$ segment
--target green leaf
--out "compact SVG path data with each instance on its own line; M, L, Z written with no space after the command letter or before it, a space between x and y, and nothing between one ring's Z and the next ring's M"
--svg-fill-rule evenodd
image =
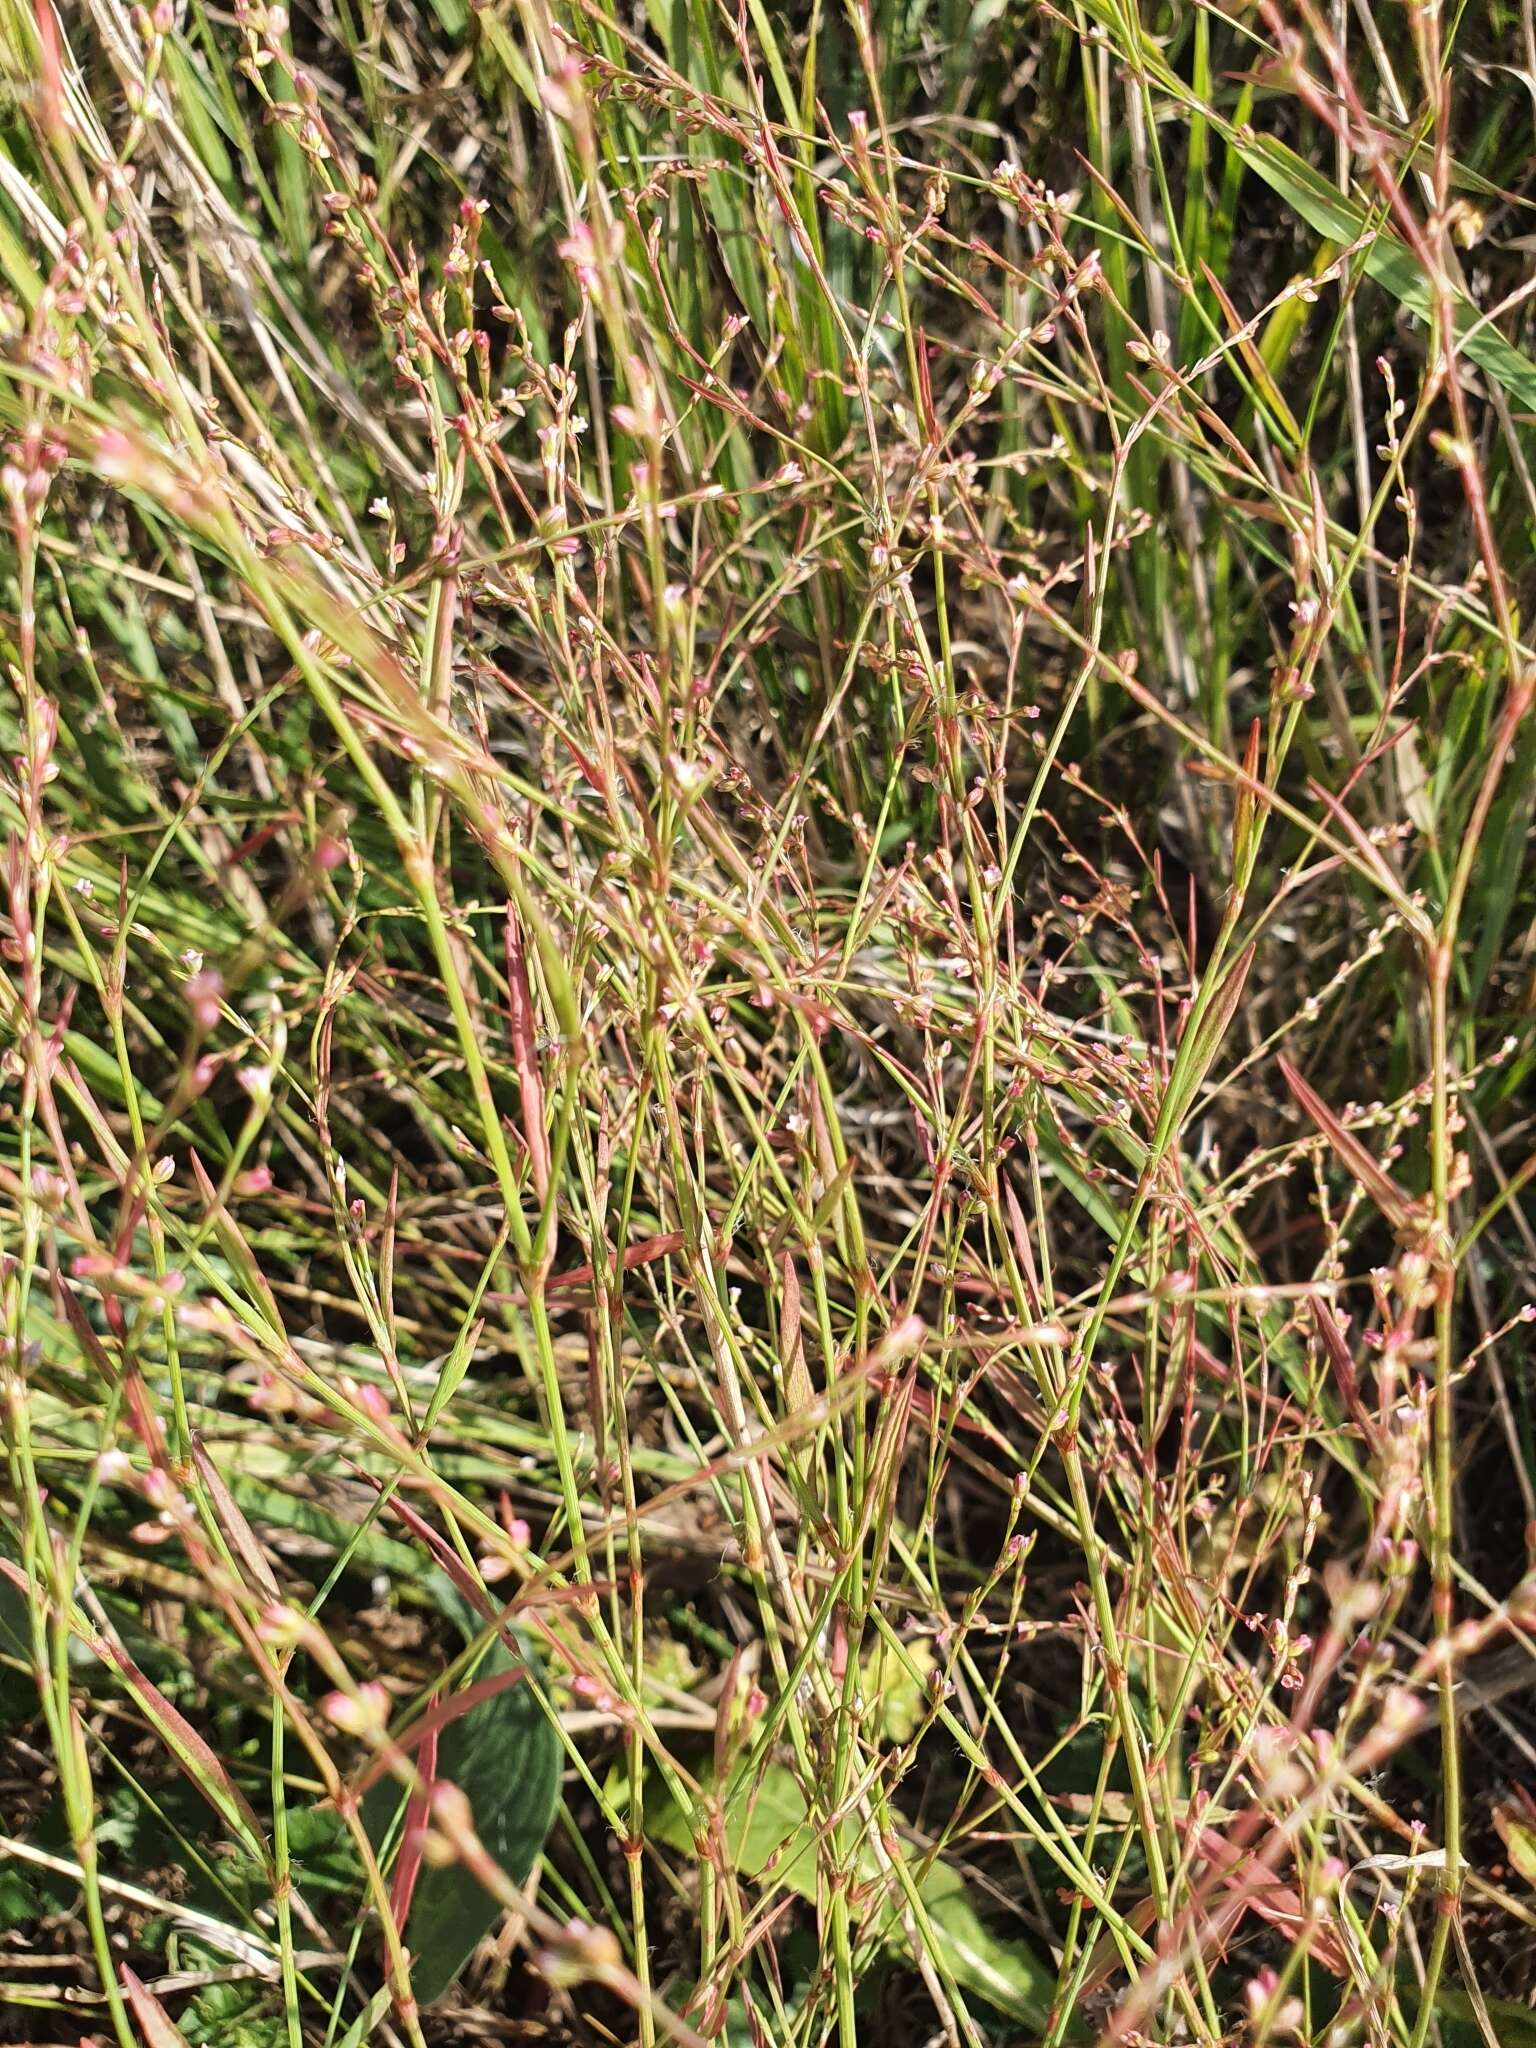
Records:
M1493 1822L1503 1844L1510 1864L1529 1884L1536 1885L1536 1805L1526 1796L1495 1802L1492 1815Z
M282 2019L270 2009L270 1995L261 1987L238 1982L211 1984L198 1989L178 2021L180 2032L193 2043L218 2041L225 2048L286 2048L288 2034ZM215 1969L227 1964L227 1958L212 1950L203 1951L189 1944L188 1961Z
M25 1869L18 1864L8 1863L0 1867L0 1934L12 1932L39 1917L41 1909L37 1891Z
M1437 1988L1433 2002L1442 2048L1486 2048L1487 2037L1479 2024L1472 1999L1459 1987L1442 1982ZM1536 2048L1536 2011L1512 2001L1485 1997L1483 2007L1501 2048ZM1419 2010L1417 1987L1399 1984L1399 2000L1411 2017Z
M919 1879L918 1891L939 1940L939 1952L958 1984L982 1997L999 2011L1026 2025L1044 2026L1055 1989L1054 1974L1025 1942L995 1933L972 1907L966 1881L953 1866L935 1861Z
M356 2018L338 2044L338 2048L361 2048L374 2038L374 2031L389 2012L393 1995L390 1987L386 1985L378 1991L368 2005Z
M898 1658L881 1638L868 1654L863 1665L866 1697L878 1703L881 1731L890 1741L908 1743L923 1720L928 1704L927 1679L937 1662L930 1644L920 1639L911 1645L909 1663Z
M1503 2048L1536 2048L1536 2011L1512 2000L1484 1999L1484 2009ZM1447 2016L1459 2022L1467 2038L1475 2036L1481 2047L1484 2036L1477 2025L1472 2000L1457 1987L1442 1985L1437 1993L1436 2005L1443 2018ZM1447 2039L1442 2023L1442 2039Z
M1025 1941L994 1933L974 1910L961 1872L940 1861L928 1862L908 1853L907 1864L932 1937L930 1952L935 1963L963 1990L975 1994L1022 2026L1044 2029L1055 1990L1055 1974ZM796 1778L785 1766L771 1764L755 1787L739 1779L726 1791L726 1841L735 1867L813 1903L817 1896L817 1831ZM646 1799L646 1833L676 1850L691 1852L694 1844L694 1826L667 1792L659 1788ZM888 1946L909 1951L899 1899L886 1890L864 1930ZM865 1854L859 1867L860 1882L874 1882L880 1874L873 1855Z
M509 1878L520 1885L534 1868L559 1804L559 1740L532 1687L520 1682L493 1693L444 1727L439 1744L436 1775L453 1783L468 1798L479 1838ZM419 2002L430 2005L452 1985L503 1909L470 1872L456 1863L440 1867L422 1863L403 1935L413 1957L412 1984ZM382 1848L405 1801L399 1787L386 1780L365 1798L362 1817L373 1842ZM472 1682L531 1666L531 1654L515 1658L498 1639L466 1682Z
M217 105L184 38L174 37L166 40L163 59L177 109L192 147L215 183L230 197L237 189L233 165L220 130Z
M1346 246L1363 242L1363 261L1368 274L1426 324L1433 318L1429 280L1412 250L1387 224L1274 136L1258 134L1207 109L1202 110L1245 166L1271 187L1300 218L1325 239ZM1464 297L1459 297L1454 316L1460 348L1526 409L1536 409L1536 363L1506 340ZM1170 65L1164 48L1138 28L1133 38L1136 58L1156 85L1179 102L1187 102L1189 91ZM1117 39L1125 36L1124 24L1112 0L1085 0L1085 12ZM1486 179L1457 163L1452 174L1455 184L1483 193L1490 189Z
M21 1589L7 1573L0 1571L0 1656L16 1659L30 1665L33 1654L31 1623L27 1601ZM13 1560L16 1554L7 1542L0 1538L0 1555Z
M338 1896L357 1897L361 1885L361 1869L353 1841L339 1815L331 1807L291 1807L287 1815L288 1851L306 1894L327 1893Z
M338 1551L348 1547L355 1568L390 1572L402 1581L420 1578L421 1568L418 1552L372 1528L359 1538L354 1524L285 1486L271 1485L251 1474L244 1445L233 1443L216 1447L221 1473L240 1508L254 1523L295 1530Z
M1269 136L1235 137L1233 143L1245 163L1321 236L1346 246L1367 237L1362 257L1367 273L1427 325L1434 318L1429 279L1407 244L1282 143ZM1536 364L1510 343L1492 324L1478 324L1481 317L1469 301L1458 298L1455 320L1461 350L1502 385L1523 408L1536 410Z

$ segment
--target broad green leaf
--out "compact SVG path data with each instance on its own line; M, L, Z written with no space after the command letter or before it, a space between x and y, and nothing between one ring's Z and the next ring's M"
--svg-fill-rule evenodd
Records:
M263 1987L245 1982L215 1982L199 1988L178 2019L180 2033L193 2044L217 2042L224 2048L287 2048L288 2034L282 2017L272 2009L272 1994ZM216 1973L228 1960L212 1950L189 1958Z
M1486 2038L1469 1995L1458 1987L1443 1982L1437 1989L1434 2002L1442 2048L1485 2048ZM1485 2012L1501 2048L1536 2048L1536 2010L1509 2000L1491 1998L1483 2000ZM1411 1989L1400 1990L1401 2001L1410 2013L1416 2011L1418 2001Z
M937 1662L930 1644L921 1639L912 1643L909 1663L897 1658L882 1638L867 1655L863 1666L866 1696L878 1704L882 1731L892 1742L907 1743L922 1721L928 1705L927 1678Z
M421 1559L416 1551L375 1530L369 1530L358 1540L355 1524L286 1487L271 1485L238 1469L246 1459L244 1446L235 1443L215 1447L226 1483L242 1511L256 1523L295 1530L334 1549L350 1546L356 1568L390 1572L405 1580L420 1577Z
M435 1776L453 1783L469 1801L477 1834L511 1881L521 1884L533 1870L559 1803L559 1741L531 1686L519 1682L493 1693L442 1729ZM403 1936L413 1958L412 1986L423 2005L437 2001L455 1980L503 1909L468 1870L455 1863L440 1867L422 1863ZM384 1846L403 1801L401 1789L391 1780L376 1786L363 1803L363 1820L375 1845ZM467 1682L482 1680L524 1666L497 1640Z
M972 1904L964 1877L951 1866L937 1861L918 1879L918 1892L939 1941L940 1954L958 1984L986 1999L991 2006L1024 2024L1043 2025L1048 2014L1055 1986L1054 1972L1022 1939L998 1934L982 1919Z
M932 1934L932 1958L962 1990L975 1994L1021 2025L1044 2028L1055 1988L1055 1975L1024 1941L994 1933L972 1906L964 1877L950 1865L908 1855L908 1867ZM786 1766L770 1765L755 1789L740 1780L726 1791L726 1841L736 1868L814 1903L817 1895L817 1833L798 1783ZM690 1819L660 1787L645 1807L647 1833L675 1850L692 1851L695 1833ZM885 1892L865 1929L888 1947L908 1948L899 1901ZM861 1881L873 1883L880 1874L873 1856L865 1854L859 1873Z
M38 1893L27 1871L18 1864L8 1863L0 1867L0 1936L21 1928L40 1916L41 1909Z

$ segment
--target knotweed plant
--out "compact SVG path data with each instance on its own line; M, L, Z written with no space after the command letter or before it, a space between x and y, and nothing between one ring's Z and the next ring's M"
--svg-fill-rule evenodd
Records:
M879 0L296 0L0 0L0 643L5 653L0 1095L0 1979L7 2041L289 2048L516 2040L660 2043L1514 2043L1536 2038L1536 1379L1531 1375L1534 701L1531 19L1503 6Z

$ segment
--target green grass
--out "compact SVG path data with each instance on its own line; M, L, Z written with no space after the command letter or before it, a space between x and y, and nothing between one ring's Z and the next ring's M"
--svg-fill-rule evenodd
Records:
M295 8L0 0L0 628L1 946L0 1988L7 2041L304 2048L536 2039L592 2043L1522 2042L1534 2038L1536 1403L1530 1345L1536 656L1526 626L1536 521L1529 22L1516 11L877 0L739 9L702 0L305 0Z

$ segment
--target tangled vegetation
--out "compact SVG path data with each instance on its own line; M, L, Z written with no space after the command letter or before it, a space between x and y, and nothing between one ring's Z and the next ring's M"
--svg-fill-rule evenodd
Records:
M1536 15L1502 1L738 0L0 0L0 801L6 850L0 909L0 2002L4 2042L288 2048L485 2043L1298 2043L1395 2048L1536 2043L1536 1376L1532 1376L1536 663L1527 623L1536 527Z

